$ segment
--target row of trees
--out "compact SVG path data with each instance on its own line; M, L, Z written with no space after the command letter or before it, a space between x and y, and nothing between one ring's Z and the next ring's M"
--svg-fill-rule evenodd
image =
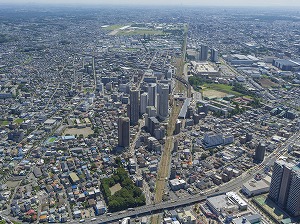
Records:
M116 211L124 210L128 208L135 207L143 205L145 205L145 197L143 194L141 189L135 186L125 169L120 167L115 172L112 176L113 177L107 178L102 180L102 185L101 185L104 197L108 206L109 210L113 212ZM120 184L122 188L113 195L111 193L110 188L118 183Z

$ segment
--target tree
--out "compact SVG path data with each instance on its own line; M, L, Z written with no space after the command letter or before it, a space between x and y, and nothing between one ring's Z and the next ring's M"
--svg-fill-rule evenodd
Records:
M120 157L116 157L115 159L115 163L117 166L118 167L122 167L122 165L123 167L122 162Z

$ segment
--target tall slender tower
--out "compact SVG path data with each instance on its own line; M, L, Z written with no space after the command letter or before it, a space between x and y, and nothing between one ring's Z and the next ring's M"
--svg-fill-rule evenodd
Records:
M169 107L168 106L169 101L168 103L169 95L169 85L167 84L160 84L159 92L158 103L158 114L160 119L166 119L168 115L168 111Z
M140 95L140 114L142 115L146 113L146 111L148 104L148 94L146 93L144 93Z
M118 145L122 147L129 147L130 139L130 122L128 117L120 117L118 120Z
M138 124L139 116L139 90L135 87L133 87L130 91L130 99L129 110L130 124L134 126L134 125Z
M156 106L157 91L157 87L156 83L150 83L148 87L148 106L152 106L156 107L157 105Z
M292 176L290 184L290 188L289 195L287 199L287 203L286 207L288 212L294 216L299 216L300 214L300 173L298 172L294 172Z
M273 167L273 171L270 188L269 194L269 198L279 205L283 209L293 216L300 216L300 164L297 165L280 160L275 162Z
M212 62L218 62L219 58L218 57L218 51L217 50L213 48L212 50L211 48L211 54L210 58Z
M264 159L265 155L266 147L265 143L260 142L255 151L254 160L258 162L262 162Z
M206 61L208 58L208 46L204 45L201 45L200 59L199 57L200 61Z

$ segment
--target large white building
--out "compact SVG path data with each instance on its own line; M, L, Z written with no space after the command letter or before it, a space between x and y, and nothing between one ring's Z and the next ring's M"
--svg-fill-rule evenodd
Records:
M221 133L207 132L209 133L205 133L203 140L203 145L207 148L215 147L216 146L221 145L225 145L233 143L234 139L233 135L229 134L224 134L224 135Z
M270 188L269 184L267 183L263 180L255 181L257 180L251 180L251 181L244 183L242 187L242 191L249 197L250 197L262 194L269 192L269 188Z

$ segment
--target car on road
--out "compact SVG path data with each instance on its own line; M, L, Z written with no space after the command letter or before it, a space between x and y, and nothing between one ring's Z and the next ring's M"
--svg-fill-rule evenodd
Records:
M91 221L93 221L97 220L97 218L92 218Z

